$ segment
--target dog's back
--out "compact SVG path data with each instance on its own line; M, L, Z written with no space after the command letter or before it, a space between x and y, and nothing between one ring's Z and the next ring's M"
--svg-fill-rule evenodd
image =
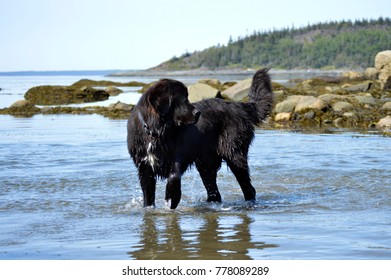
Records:
M261 69L254 74L253 80L249 92L249 102L228 102L221 99L207 99L193 104L201 113L201 117L195 126L202 132L202 136L205 137L205 141L201 141L206 145L216 143L217 153L225 159L230 159L236 161L247 161L247 157L243 158L247 153L254 136L254 126L259 125L262 121L266 119L272 108L273 100L273 95L270 78L268 74L268 69ZM212 140L211 138L217 138Z

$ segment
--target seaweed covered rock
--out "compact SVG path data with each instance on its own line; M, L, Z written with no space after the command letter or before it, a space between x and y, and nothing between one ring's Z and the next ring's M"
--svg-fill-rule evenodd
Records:
M111 96L116 96L120 94L120 93L124 93L122 92L124 91L114 86L109 86L105 88L105 91Z
M0 112L2 114L8 114L16 116L30 117L36 114L41 112L40 108L36 107L32 102L25 100L19 100L14 103L8 108L1 109Z
M99 89L95 89L91 87L83 86L85 87L65 86L38 86L32 88L28 90L24 96L26 100L30 101L34 104L41 105L58 105L78 103L83 103L101 101L107 100L109 98L109 94L104 90Z
M72 84L72 86L77 87L81 87L85 86L92 87L110 87L108 86L136 87L143 86L146 84L145 83L133 81L124 83L104 80L97 81L88 79L82 79Z

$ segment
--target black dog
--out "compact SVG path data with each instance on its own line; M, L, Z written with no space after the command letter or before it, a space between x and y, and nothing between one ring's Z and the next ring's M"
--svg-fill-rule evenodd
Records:
M137 168L144 199L144 206L154 206L156 183L157 178L168 178L167 182L165 199L171 202L171 208L176 209L181 197L181 177L190 165L195 164L199 172L207 192L209 202L221 202L221 198L216 182L217 173L224 159L234 174L242 190L246 201L256 200L256 192L251 183L247 159L250 145L254 137L254 127L267 117L271 110L273 101L273 96L268 69L261 69L255 73L249 93L249 102L227 102L221 99L208 99L192 104L188 103L188 90L181 82L163 78L142 95L141 99L132 111L128 123L128 149Z

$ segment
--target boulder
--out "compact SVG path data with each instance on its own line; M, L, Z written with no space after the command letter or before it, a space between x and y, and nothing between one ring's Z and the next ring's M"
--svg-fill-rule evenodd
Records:
M391 50L387 50L385 51L379 52L375 57L375 68L380 71L381 70L389 65L391 65Z
M380 74L379 77L380 85L382 90L385 90L390 91L391 89L391 65L389 69L390 70L383 69Z
M39 86L29 89L25 94L25 99L30 101L35 104L40 105L57 105L77 103L81 103L101 101L107 100L109 98L109 94L105 91L100 89L95 89L91 87L83 86L85 87L63 86Z
M311 96L303 96L305 97L301 98L295 108L295 112L299 113L300 112L308 110L316 110L323 111L327 110L328 105L322 100L318 98Z
M376 105L376 99L371 96L356 96L354 97L357 102L364 105Z
M346 100L349 98L346 96L334 94L324 94L319 96L318 97L318 98L326 102L327 103L329 103L334 100Z
M372 85L372 82L366 81L368 82L365 82L353 85L350 85L343 88L345 91L352 92L365 92L371 89Z
M285 100L279 103L275 106L275 111L278 115L278 113L282 113L293 112L295 108L298 103L304 96L300 95L294 95L290 96Z
M375 67L379 72L379 76L380 88L383 90L391 90L391 50L386 50L388 51L383 51L378 53L375 58Z
M11 107L4 109L8 111L6 112L12 115L27 116L31 116L37 113L41 112L41 109L37 107L31 102L27 100L20 100L15 102L10 106Z
M123 92L122 90L117 88L118 87L113 86L109 86L105 88L105 91L111 96L116 96Z
M342 101L340 101L333 104L332 109L336 112L344 112L349 111L353 109L353 105L348 102Z
M363 73L355 71L347 71L342 73L342 77L349 80L355 80L362 79L364 75L363 74Z
M378 78L379 72L376 68L372 67L368 67L370 68L366 68L366 70L364 72L364 78L370 80L376 80Z
M9 107L11 108L15 108L13 109L17 108L30 107L35 107L33 103L27 100L19 100L15 102Z
M275 122L289 122L289 121L291 117L292 113L278 113L275 117Z
M222 92L222 96L231 100L237 101L241 101L247 97L248 97L248 92L251 86L252 80L252 78L248 78L250 79L246 79L239 82L233 86L227 89Z
M196 83L198 84L190 85L188 86L189 100L191 103L200 101L204 99L214 98L217 97L221 97L220 93L217 89L206 84L200 83Z
M383 128L391 129L391 116L387 116L387 117L381 119L376 125L377 129L378 128L385 129Z
M385 102L381 108L381 110L386 111L391 111L391 102L386 102L386 104Z
M110 104L108 107L109 110L119 110L128 111L130 112L132 110L133 106L125 103L123 103L119 101L116 103Z

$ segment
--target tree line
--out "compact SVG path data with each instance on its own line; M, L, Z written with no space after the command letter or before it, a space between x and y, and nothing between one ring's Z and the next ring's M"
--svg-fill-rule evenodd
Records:
M257 68L266 66L284 69L307 68L323 69L346 68L364 68L373 66L375 55L379 52L391 48L391 19L381 17L375 20L345 20L314 24L300 28L288 27L281 30L265 31L256 31L245 37L234 40L230 37L227 45L210 47L204 50L191 53L186 52L182 56L173 58L156 67L168 70L178 70L204 68L212 69L225 68Z

